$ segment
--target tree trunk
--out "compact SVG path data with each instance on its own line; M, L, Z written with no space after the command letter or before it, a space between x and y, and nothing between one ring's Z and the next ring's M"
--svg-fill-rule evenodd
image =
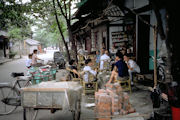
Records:
M21 51L21 41L19 39L19 52L20 58L22 58Z
M60 33L63 41L66 49L67 57L68 61L70 61L70 56L68 46L66 42L61 28L58 18L55 5L55 1L53 0L53 4L55 15L55 17L58 27Z
M72 41L72 53L73 59L74 57L76 62L77 60L77 47L75 43L75 39L74 41L73 36L71 28L70 22L66 22L68 23L67 27L68 26L69 40L71 43Z
M3 49L4 57L8 57L6 55L6 44L4 39L3 42Z

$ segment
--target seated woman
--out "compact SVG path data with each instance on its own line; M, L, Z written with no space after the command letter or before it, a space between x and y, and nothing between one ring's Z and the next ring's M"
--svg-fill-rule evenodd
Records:
M117 62L116 62L113 70L111 74L110 81L109 79L108 83L114 82L114 80L118 80L116 79L121 80L128 79L128 69L126 64L123 60L123 57L122 52L121 54L120 52L116 54L116 58Z
M90 81L88 80L89 74L90 73L93 74L95 77L97 73L97 70L92 70L92 68L91 68L93 64L91 59L87 59L86 61L85 59L85 68L84 66L83 70L85 73L83 77L84 81L86 82ZM88 73L88 72L89 72L89 73Z
M71 71L70 74L72 74L73 77L77 78L80 77L80 75L77 70L76 63L75 60L70 60L69 65L70 65L70 69L73 71L73 73ZM74 73L76 73L74 74ZM74 76L75 75L75 76Z

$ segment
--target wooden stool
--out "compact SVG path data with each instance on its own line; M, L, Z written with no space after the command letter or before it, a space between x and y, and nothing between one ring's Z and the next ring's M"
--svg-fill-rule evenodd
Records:
M123 84L125 85L121 85L121 86L124 92L125 91L129 91L131 95L132 91L131 84L131 81L129 77L127 80L116 80L114 81L120 83L118 84Z
M141 74L136 74L137 80L141 80L140 79L144 80L145 78L145 76Z

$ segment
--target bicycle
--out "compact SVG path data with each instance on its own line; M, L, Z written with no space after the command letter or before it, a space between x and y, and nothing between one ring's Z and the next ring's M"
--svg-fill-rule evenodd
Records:
M160 82L164 82L165 80L166 75L165 74L165 67L167 66L164 61L165 61L165 58L161 57L163 58L158 58L157 61L157 78ZM154 62L154 58L152 55L151 57Z
M0 83L0 115L7 115L11 113L16 110L17 107L20 106L21 106L21 98L20 89L23 87L25 87L33 84L31 82L31 77L27 76L24 76L24 73L13 73L11 74L13 78L17 78L14 82L13 84L13 82L9 83Z

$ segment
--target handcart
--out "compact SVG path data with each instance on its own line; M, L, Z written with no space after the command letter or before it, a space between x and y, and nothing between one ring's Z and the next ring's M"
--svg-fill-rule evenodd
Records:
M24 109L24 115L23 113L24 119L25 120L35 120L38 113L38 110L43 109L51 110L51 113L53 113L57 110L68 110L72 112L73 119L75 120L79 120L80 118L81 106L81 102L82 86L80 85L76 82L60 82L52 81L48 81L46 82L42 82L39 84L28 87L22 88L21 91L21 104Z

